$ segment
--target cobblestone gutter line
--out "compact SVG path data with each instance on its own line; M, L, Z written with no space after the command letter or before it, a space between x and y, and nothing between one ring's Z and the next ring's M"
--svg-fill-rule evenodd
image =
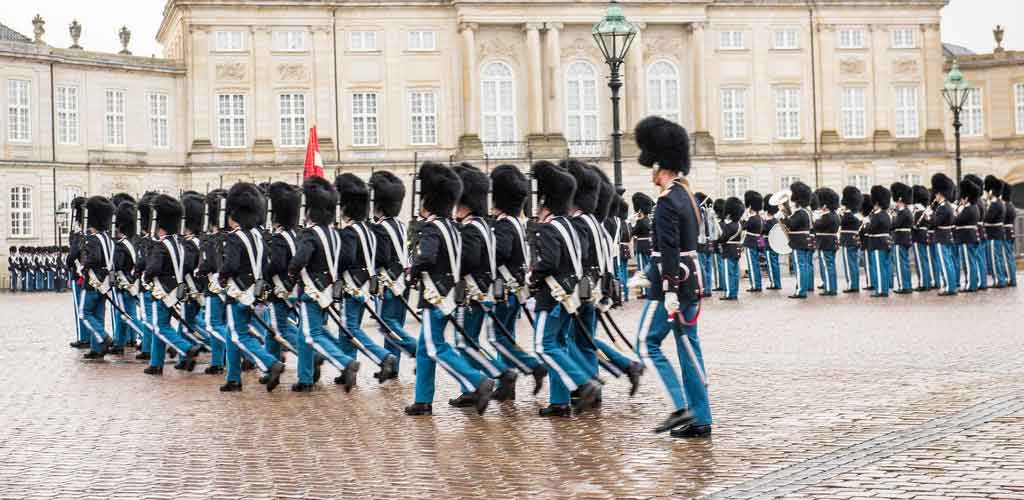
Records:
M804 461L704 497L709 500L728 499L775 498L794 493L840 475L879 461L894 455L952 434L956 434L989 422L995 418L1006 416L1024 409L1024 394L1011 394L988 400L956 413L936 418L918 426L893 432Z

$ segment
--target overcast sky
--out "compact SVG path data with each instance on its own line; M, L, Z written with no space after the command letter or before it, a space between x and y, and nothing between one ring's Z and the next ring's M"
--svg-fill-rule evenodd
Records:
M84 26L80 44L88 50L115 52L120 50L117 32L123 24L133 32L130 48L136 56L162 55L162 48L154 41L166 0L33 0L0 0L4 7L0 11L0 22L32 38L33 29L31 19L36 13L41 14L47 23L46 41L53 46L66 47L71 44L67 27L75 18ZM942 41L963 45L977 52L990 52L994 47L992 28L1002 22L1006 31L1004 47L1011 50L1024 50L1024 0L952 0L942 13Z

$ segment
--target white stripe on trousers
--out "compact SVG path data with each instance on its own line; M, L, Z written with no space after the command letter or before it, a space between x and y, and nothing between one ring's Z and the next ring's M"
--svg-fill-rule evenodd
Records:
M551 356L544 352L543 343L548 313L547 311L543 311L538 315L537 322L537 326L535 330L535 354L545 361L548 366L552 368L564 385L571 391L576 390L577 386L564 369Z
M753 267L751 253L749 250L745 252L746 254L748 266L748 278L750 286L753 290L754 284Z
M88 320L85 320L84 299L85 291L83 286L83 297L79 304L79 317L83 319L82 323L101 344L105 340L102 334L101 334L95 330Z
M300 306L302 317L302 329L305 343L310 346L318 353L326 359L340 371L345 370L345 365L342 365L339 360L328 354L324 348L317 343L311 334L310 325L308 314L307 305L305 301L300 301Z
M942 268L943 274L944 279L947 290L952 287L955 291L956 286L951 286L952 281L950 279L951 277L949 276L948 267L945 262L944 255L941 244L940 243L939 252L938 251L939 256L940 264Z
M212 310L211 312L212 297L206 295L205 299L205 303L204 320L208 329L209 329L209 334L218 340L223 344L226 340L217 332L215 327L212 324Z
M797 280L796 289L796 293L800 294L802 286L802 275L801 271L800 260L798 250L794 250L793 255L795 262L795 268Z
M157 321L157 306L158 300L154 300L151 304L152 305L151 309L154 320L154 324L158 327L154 329L154 334L158 336L165 345L166 346L174 349L179 352L184 357L187 353L178 348L177 346L168 341L168 339L162 334Z
M844 277L846 281L847 285L847 289L852 289L851 274L852 272L849 264L848 251L848 247L839 247L842 249L842 253L844 269Z
M896 273L898 280L899 285L901 290L906 288L902 272L902 260L900 252L901 246L899 245L895 245L896 255L895 262L896 260Z
M473 384L460 373L455 370L437 355L437 349L434 343L431 326L433 319L429 310L421 310L421 317L425 320L421 325L423 329L421 335L425 335L424 339L427 347L427 354L429 358L439 365L453 377L461 385L464 390L474 388Z
M876 267L876 289L875 293L881 293L885 288L882 281L882 271L880 257L880 250L872 250L871 253L873 254Z
M255 356L251 351L249 351L241 341L239 334L235 325L234 314L229 304L226 308L226 314L227 322L233 343L241 350L245 352L249 357L258 367L263 372L267 372L268 368L259 357Z

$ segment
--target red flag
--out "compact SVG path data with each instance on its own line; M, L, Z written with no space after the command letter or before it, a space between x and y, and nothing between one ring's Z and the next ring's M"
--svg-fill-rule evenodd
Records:
M315 126L310 129L309 138L307 142L307 148L304 166L304 173L303 177L306 178L313 176L324 177L324 170L323 161L319 149L316 128Z

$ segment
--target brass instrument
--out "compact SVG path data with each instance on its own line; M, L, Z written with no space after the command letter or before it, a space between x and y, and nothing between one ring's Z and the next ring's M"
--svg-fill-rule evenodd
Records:
M792 194L790 190L786 189L773 194L768 201L769 205L775 206L779 207L780 213L781 211L786 219L792 215L792 208L790 204Z

